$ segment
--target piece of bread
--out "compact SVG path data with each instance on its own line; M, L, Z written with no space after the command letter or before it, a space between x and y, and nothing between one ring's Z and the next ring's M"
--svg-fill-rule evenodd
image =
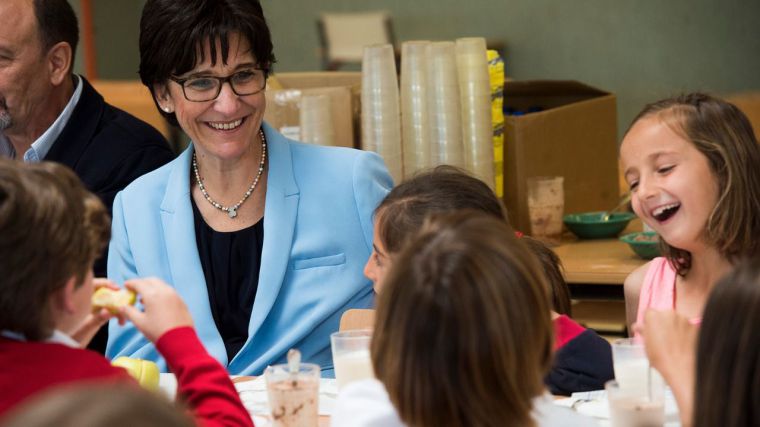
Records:
M136 301L136 293L127 289L114 290L106 287L101 287L94 292L91 299L93 308L95 310L105 308L114 314L117 313L120 307L128 305L134 305Z

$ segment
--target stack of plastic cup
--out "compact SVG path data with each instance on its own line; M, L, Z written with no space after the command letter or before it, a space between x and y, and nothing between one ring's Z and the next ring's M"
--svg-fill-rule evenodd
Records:
M430 166L430 128L428 115L427 84L427 51L430 41L410 41L402 44L401 69L401 110L404 171L405 176L411 176L416 171Z
M456 40L456 56L460 93L462 129L464 152L465 168L492 187L494 187L493 154L493 129L491 119L491 93L486 44L485 39L481 38L461 38Z
M304 95L300 101L300 108L299 112L301 141L321 145L334 145L335 137L332 119L330 100L327 95Z
M399 93L393 46L389 44L365 46L362 64L362 89L361 93L362 117L362 145L365 150L373 151L382 156L394 181L400 182L403 177L399 104Z
M459 167L464 167L459 90L455 48L454 42L432 42L428 49L428 87L432 89L428 91L428 115L430 126L430 137L431 165L448 164Z

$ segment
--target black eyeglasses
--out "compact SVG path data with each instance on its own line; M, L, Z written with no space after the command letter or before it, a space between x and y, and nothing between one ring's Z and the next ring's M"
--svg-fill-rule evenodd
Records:
M226 77L206 76L202 76L183 78L169 77L169 79L181 85L186 99L195 102L202 102L214 100L220 95L222 85L228 81L232 90L236 95L241 96L253 95L260 92L265 89L266 85L267 75L266 70L260 69L246 69L234 73Z

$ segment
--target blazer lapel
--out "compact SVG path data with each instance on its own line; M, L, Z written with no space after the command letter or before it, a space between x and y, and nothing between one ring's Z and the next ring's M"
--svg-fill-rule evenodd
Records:
M207 287L197 248L194 220L190 197L190 166L193 149L192 144L178 158L168 180L167 189L161 204L161 217L172 278L174 287L186 303L194 320L196 331L212 356L226 365L227 359L225 347L214 321L210 306Z
M80 157L92 140L100 121L100 117L104 114L105 103L102 96L96 91L84 77L78 76L83 85L82 92L80 98L73 111L68 122L46 155L44 160L54 161L62 163L76 170Z
M273 307L280 291L290 258L291 248L298 208L299 192L294 175L290 148L285 138L264 123L264 130L268 141L269 163L264 220L264 238L258 288L249 325L249 336L244 348L248 347ZM246 353L242 349L239 354Z

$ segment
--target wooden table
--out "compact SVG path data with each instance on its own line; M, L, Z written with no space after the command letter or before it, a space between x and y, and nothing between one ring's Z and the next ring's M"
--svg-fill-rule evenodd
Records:
M622 285L626 277L634 270L648 261L640 258L624 243L616 239L580 240L568 234L560 245L553 249L562 262L565 272L565 279L568 284L601 285ZM624 234L641 230L641 224L639 220L633 220L623 233Z
M626 244L616 239L603 239L601 240L578 240L564 242L553 249L562 262L565 274L565 279L568 284L622 285L626 277L637 268L647 262L634 254Z

